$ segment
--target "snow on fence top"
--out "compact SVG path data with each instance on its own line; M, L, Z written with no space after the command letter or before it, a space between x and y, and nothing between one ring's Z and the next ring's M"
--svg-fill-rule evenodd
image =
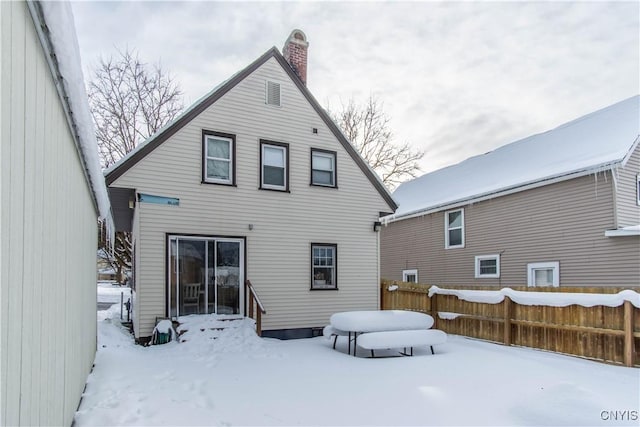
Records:
M640 293L630 290L624 290L616 294L567 293L561 292L539 292L517 291L510 288L503 288L497 291L444 289L436 286L431 286L429 290L429 298L436 294L445 295L453 295L464 301L481 303L496 304L500 303L508 296L513 301L521 305L540 305L556 307L563 307L571 305L578 305L586 307L598 306L599 305L611 307L616 307L622 305L624 301L628 301L637 308L640 308Z

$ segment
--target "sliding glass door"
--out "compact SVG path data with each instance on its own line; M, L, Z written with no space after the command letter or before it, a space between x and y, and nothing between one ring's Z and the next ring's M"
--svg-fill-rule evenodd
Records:
M244 239L191 236L169 236L168 259L168 310L171 317L176 317L191 314L243 314L243 302L244 278Z

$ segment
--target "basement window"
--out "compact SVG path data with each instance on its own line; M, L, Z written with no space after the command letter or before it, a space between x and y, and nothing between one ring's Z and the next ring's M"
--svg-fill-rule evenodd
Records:
M418 270L416 269L406 269L408 270L403 270L402 275L402 282L418 283Z
M496 255L484 255L475 257L475 278L500 278L500 257L497 253Z
M527 264L527 282L529 287L546 287L550 286L557 287L559 286L559 262L544 262L540 263L531 263Z

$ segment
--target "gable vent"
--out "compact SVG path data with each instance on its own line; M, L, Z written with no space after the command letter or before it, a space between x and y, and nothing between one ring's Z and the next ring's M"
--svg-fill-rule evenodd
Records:
M281 104L280 88L280 84L272 81L266 81L266 103L269 105L280 106Z

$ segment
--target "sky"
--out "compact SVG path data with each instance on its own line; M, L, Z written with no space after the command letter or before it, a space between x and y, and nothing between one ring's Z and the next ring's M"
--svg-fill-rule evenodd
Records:
M302 29L309 40L308 87L320 104L335 111L352 99L359 103L374 95L384 104L396 142L407 142L426 153L420 164L423 173L436 170L536 133L547 131L561 124L640 93L640 2L230 2L72 2L85 77L89 78L101 58L107 58L126 48L137 50L142 60L150 64L160 64L182 87L186 107L274 46L280 49L293 29Z

